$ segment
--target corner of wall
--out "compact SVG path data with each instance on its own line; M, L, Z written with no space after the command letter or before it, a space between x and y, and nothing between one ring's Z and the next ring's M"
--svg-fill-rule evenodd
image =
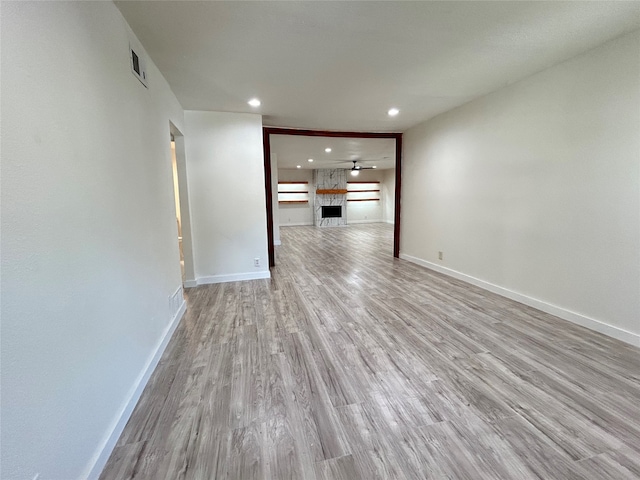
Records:
M186 302L184 298L178 310L163 333L159 342L147 361L137 378L120 411L116 416L105 438L98 447L94 456L90 461L85 474L81 476L90 480L98 479L118 440L123 431L149 380L160 360L173 334L177 328L187 309Z

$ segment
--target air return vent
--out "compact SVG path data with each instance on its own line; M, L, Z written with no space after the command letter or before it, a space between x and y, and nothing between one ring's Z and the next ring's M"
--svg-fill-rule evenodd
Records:
M132 72L144 86L148 88L147 79L146 60L145 60L143 51L141 49L135 48L129 45L130 56L130 60L131 68Z

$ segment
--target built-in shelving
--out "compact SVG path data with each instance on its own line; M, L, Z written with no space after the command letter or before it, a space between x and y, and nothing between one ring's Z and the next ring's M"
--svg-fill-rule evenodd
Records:
M351 181L347 183L347 202L371 202L380 201L380 181Z
M278 204L288 204L293 205L308 204L309 200L308 181L282 181L278 183Z

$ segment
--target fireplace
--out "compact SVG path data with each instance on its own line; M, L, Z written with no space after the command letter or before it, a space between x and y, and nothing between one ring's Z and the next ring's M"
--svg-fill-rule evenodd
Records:
M346 194L347 190L347 170L343 169L318 169L314 171L314 180L316 192L314 196L314 225L320 227L332 227L345 226L347 222Z
M321 216L322 214L322 218L338 218L342 217L342 206L338 205L332 205L330 206L323 206L321 207L322 211Z

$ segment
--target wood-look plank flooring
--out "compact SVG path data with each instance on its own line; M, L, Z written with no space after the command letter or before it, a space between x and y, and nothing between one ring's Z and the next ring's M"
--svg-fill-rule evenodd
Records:
M640 350L467 284L392 257L392 228L384 223L337 228L283 227L272 279L202 286L188 290L188 309L141 398L100 478L104 480L141 479L342 479L346 480L401 479L581 479L640 479Z

